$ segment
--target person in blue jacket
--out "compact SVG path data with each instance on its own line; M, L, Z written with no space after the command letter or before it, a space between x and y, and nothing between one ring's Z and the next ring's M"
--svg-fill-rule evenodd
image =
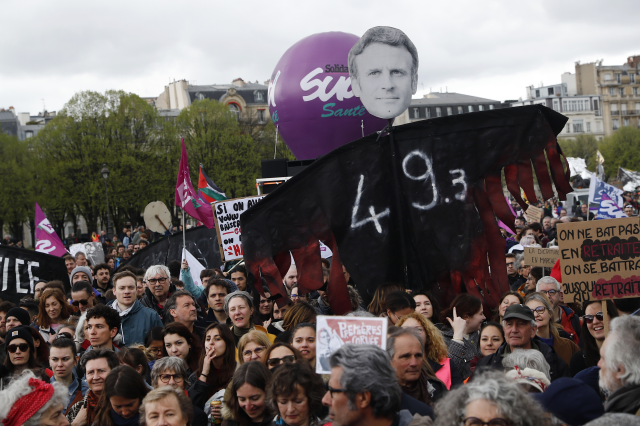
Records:
M163 323L157 312L142 305L137 298L137 287L136 276L129 271L123 271L114 275L113 279L115 300L108 303L108 305L119 313L121 320L121 333L123 337L122 344L128 346L135 343L139 343L144 344L148 330L154 327L163 327Z

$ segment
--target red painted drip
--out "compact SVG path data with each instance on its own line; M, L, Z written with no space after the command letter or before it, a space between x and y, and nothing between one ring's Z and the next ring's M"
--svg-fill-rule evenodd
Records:
M342 269L342 265L336 241L331 231L327 229L320 239L330 248L333 254L330 270L328 293L329 303L333 312L337 315L343 315L353 310L351 304L346 281Z
M286 276L291 264L291 256L289 250L285 250L275 255L274 259L281 277Z
M306 294L323 286L323 277L321 259L320 245L318 239L311 235L305 247L291 251L297 267L298 275L298 282L299 294Z
M523 161L517 161L518 177L519 183L526 195L529 203L537 203L537 199L534 188L533 173L532 174L531 161L527 159Z
M485 181L487 191L491 205L498 219L499 219L510 227L514 222L515 217L511 211L507 203L503 192L500 173L497 174L486 176Z
M544 154L544 149L540 149L532 154L532 160L534 168L542 196L545 201L553 197L554 195L553 189L546 162L546 158Z
M569 169L568 164L566 164L567 168L567 174L563 169L563 165L559 153L560 148L555 137L550 137L545 148L545 149L551 170L551 174L560 200L566 200L566 194L573 191L573 189L569 182L569 175L568 177Z
M519 181L518 178L518 169L515 163L510 163L504 167L505 179L508 190L521 207L522 209L526 211L528 204L521 198Z
M266 282L271 296L278 294L283 296L275 301L280 308L291 302L286 291L280 274L273 259L269 258L263 258L251 263L251 265L260 268L262 275ZM256 285L254 287L260 287L262 286Z

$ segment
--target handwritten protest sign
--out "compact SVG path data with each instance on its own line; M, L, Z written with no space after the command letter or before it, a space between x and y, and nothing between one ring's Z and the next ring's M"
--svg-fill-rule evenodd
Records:
M544 210L541 208L531 205L526 209L527 222L530 223L536 222L541 223L544 214Z
M640 295L640 220L637 216L623 219L614 219L557 224L564 297L565 302L594 300L615 299Z
M331 374L331 369L329 363L329 359L332 353L344 345L349 343L356 344L369 344L381 347L386 350L387 326L387 318L374 318L354 317L332 316L318 316L316 319L316 328L317 332L316 343L316 352L317 356L316 371L319 374Z
M551 249L535 247L525 247L524 249L525 265L547 267L551 268L554 266L560 255L559 249Z
M216 229L220 246L220 254L223 261L229 261L243 258L243 251L241 239L240 219L240 215L261 200L266 195L261 195L221 201L214 203L213 207L214 211Z

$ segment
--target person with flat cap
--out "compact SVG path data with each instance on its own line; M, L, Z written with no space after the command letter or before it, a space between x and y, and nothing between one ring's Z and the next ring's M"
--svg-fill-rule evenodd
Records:
M502 360L504 355L511 353L514 349L535 350L541 352L550 366L550 372L551 382L558 378L570 376L569 368L565 361L560 358L553 348L545 344L536 336L537 326L534 315L531 309L525 305L515 304L508 307L505 312L502 323L505 336L505 341L495 353L482 358L478 361L476 369L480 370L488 368L498 369L503 370Z

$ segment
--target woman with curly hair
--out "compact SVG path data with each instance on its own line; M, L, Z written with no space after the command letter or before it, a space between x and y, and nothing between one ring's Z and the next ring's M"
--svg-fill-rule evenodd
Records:
M323 409L322 399L326 391L321 377L315 373L307 362L288 364L287 368L280 368L275 372L272 383L269 387L267 399L272 409L277 415L274 421L276 426L316 426L321 423L316 414Z
M435 407L436 418L434 426L471 425L477 425L508 426L512 425L525 426L536 426L549 424L541 406L516 382L506 378L503 372L488 371L474 377L469 383L451 392L439 401Z

